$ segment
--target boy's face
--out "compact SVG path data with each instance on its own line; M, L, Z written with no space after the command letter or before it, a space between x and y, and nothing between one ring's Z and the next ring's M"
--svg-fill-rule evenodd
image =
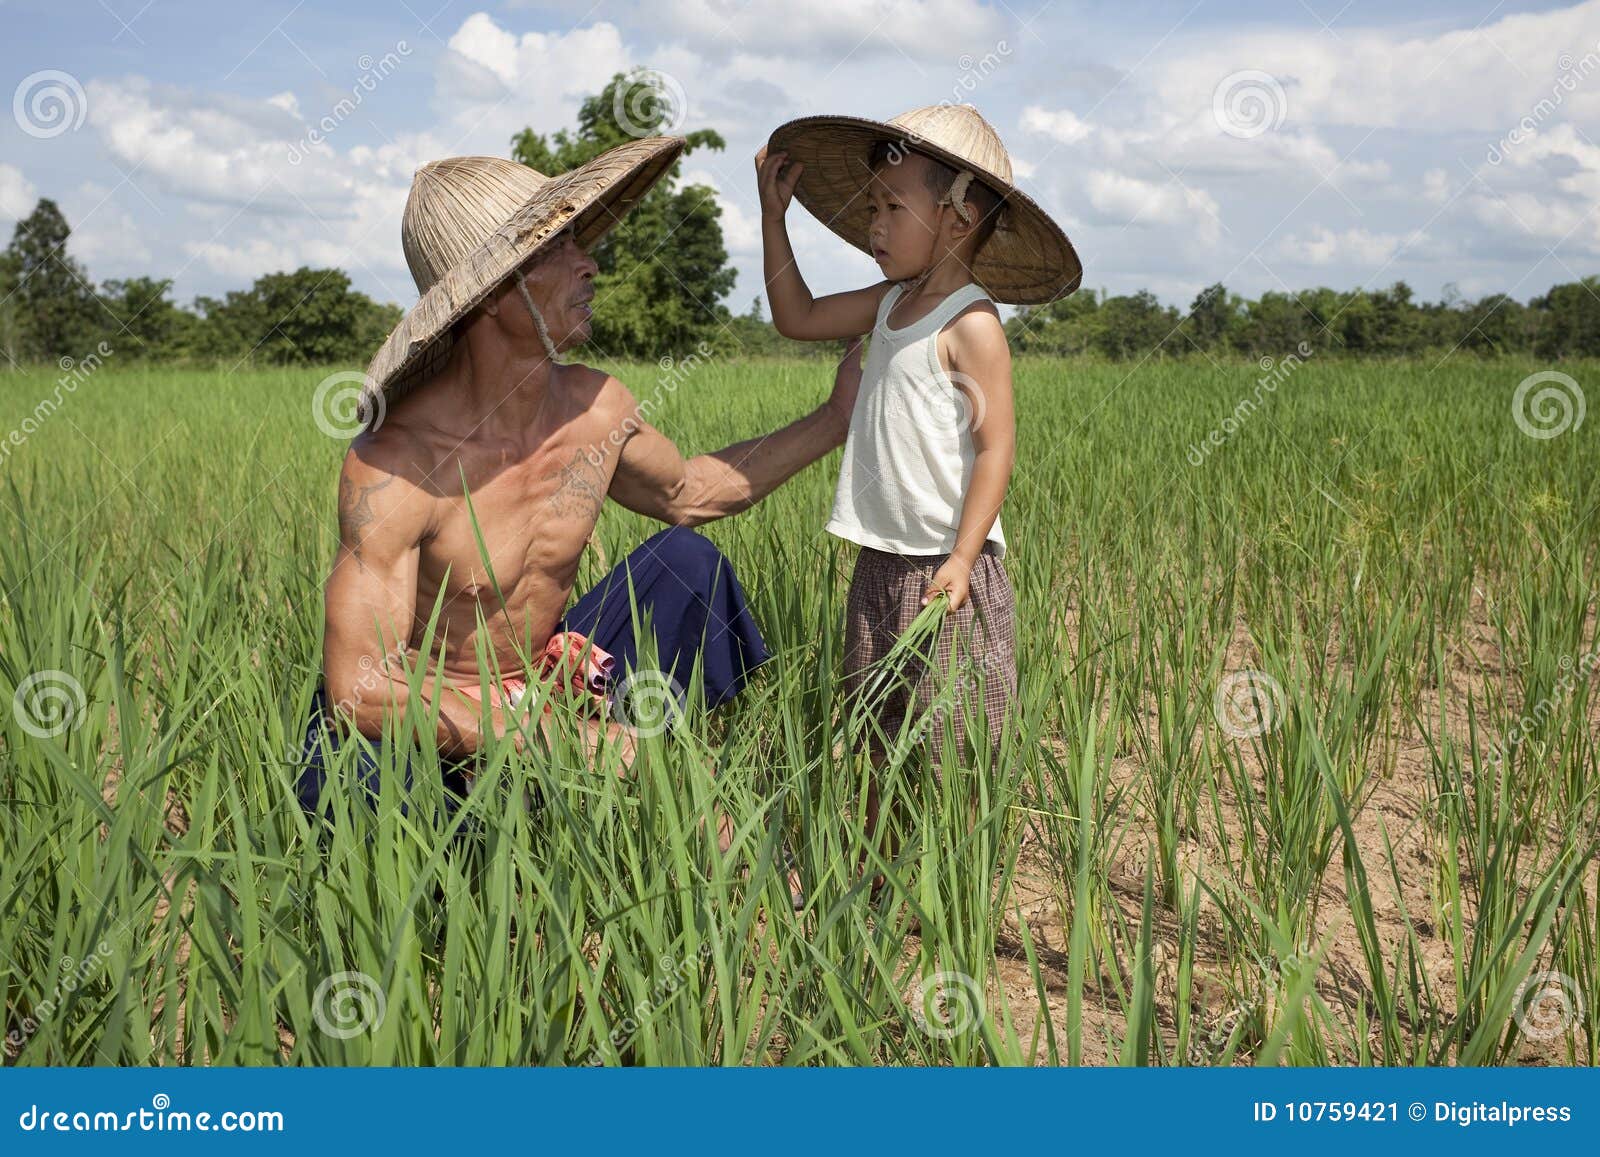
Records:
M925 180L928 159L916 153L902 153L898 162L883 162L873 170L868 187L869 238L873 255L887 280L902 280L920 275L928 261L936 234L937 200ZM939 227L948 228L948 222L941 222Z

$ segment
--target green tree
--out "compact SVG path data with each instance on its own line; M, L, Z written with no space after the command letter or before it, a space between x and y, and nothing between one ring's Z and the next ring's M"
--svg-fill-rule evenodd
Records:
M1445 349L1459 348L1486 355L1525 352L1528 348L1528 308L1504 294L1493 294L1451 312L1458 314L1457 332L1449 334Z
M745 314L731 317L724 328L719 331L711 346L719 353L732 356L824 358L835 359L841 355L844 343L828 342L802 342L783 337L764 316L761 297L756 296Z
M1092 291L1081 291L1043 306L1020 307L1005 327L1009 343L1014 352L1061 356L1085 353L1091 348L1098 328L1099 300Z
M366 360L401 314L397 308L379 304L351 288L350 278L341 270L302 267L292 272L271 273L258 278L249 291L231 291L222 299L198 298L196 304L205 316L197 351L211 357L269 362L325 364Z
M0 252L0 361L6 369L15 368L23 355L20 346L20 336L15 292L17 288L19 262L9 249Z
M31 214L16 224L8 255L14 282L19 360L55 360L64 356L82 356L86 348L93 345L100 330L98 305L86 272L66 251L71 229L54 200L41 199Z
M1318 348L1326 348L1326 342L1316 340L1321 332L1317 318L1291 294L1268 290L1256 301L1246 302L1244 317L1240 326L1240 346L1254 356L1267 355L1280 358L1304 341Z
M1359 290L1347 297L1342 305L1320 321L1337 328L1341 344L1350 353L1390 356L1415 352L1420 348L1423 335L1421 312L1413 303L1413 290L1401 280L1388 289L1376 291Z
M1529 302L1530 308L1540 313L1534 348L1538 356L1551 358L1574 357L1591 357L1600 355L1600 278L1589 276L1578 282L1555 286L1546 294Z
M1168 344L1185 345L1176 333L1179 321L1176 309L1161 306L1157 298L1146 290L1134 294L1108 298L1098 310L1099 329L1093 340L1096 349L1107 356L1116 358L1141 357L1162 351Z
M1204 288L1195 298L1181 330L1197 349L1206 351L1225 348L1239 313L1239 300L1230 294L1220 282Z
M713 189L698 185L677 186L681 165L676 165L633 209L627 219L596 246L592 254L599 266L592 337L595 347L604 354L652 357L689 351L703 341L717 341L731 318L723 302L737 276L728 263ZM668 129L673 113L669 97L651 72L616 74L602 92L583 101L576 132L558 131L551 140L526 128L512 139L512 157L550 176L558 175L636 137ZM723 150L724 139L711 129L686 133L686 153L701 147ZM629 125L619 124L618 109L625 111Z
M108 280L99 288L106 319L114 331L108 337L109 344L120 353L148 360L170 360L187 354L193 341L196 318L167 299L172 281L140 276L122 280Z

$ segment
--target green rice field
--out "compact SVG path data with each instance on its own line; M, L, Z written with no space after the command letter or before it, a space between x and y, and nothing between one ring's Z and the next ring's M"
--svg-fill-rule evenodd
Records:
M1546 365L1459 357L1426 362L1017 362L1018 462L1004 522L1018 603L1021 694L1013 732L999 751L936 765L906 736L882 776L903 823L892 862L863 831L864 777L840 693L844 592L855 549L823 533L839 455L830 455L748 513L703 528L733 561L774 655L735 704L644 736L631 778L586 765L562 734L546 759L493 747L465 809L451 815L436 777L386 777L377 809L341 802L331 826L310 820L293 795L300 735L319 672L323 582L335 548L335 479L345 443L320 430L312 394L334 368L221 372L97 364L64 391L56 368L0 376L0 968L7 1064L874 1065L1594 1064L1599 1053L1600 633L1596 632L1600 422L1580 411L1600 368ZM657 364L612 366L685 453L708 451L789 422L827 396L831 364L710 359L666 391ZM577 583L579 592L656 528L608 506ZM413 717L399 722L379 757L436 767ZM781 856L795 853L809 904L792 912ZM734 848L717 854L716 810L732 816ZM874 896L864 861L890 881Z

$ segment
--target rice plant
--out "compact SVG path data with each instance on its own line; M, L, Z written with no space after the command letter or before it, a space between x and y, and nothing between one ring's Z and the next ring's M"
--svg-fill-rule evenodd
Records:
M543 749L491 743L464 800L446 795L427 708L414 704L371 749L381 768L374 798L353 789L363 740L329 736L329 818L307 815L293 793L306 714L319 673L321 586L335 546L333 486L343 445L318 432L307 399L326 370L208 373L108 365L6 455L0 586L0 979L8 1064L1593 1064L1598 1057L1600 653L1595 584L1600 452L1592 425L1533 440L1509 416L1511 391L1537 365L1506 362L1311 364L1197 466L1184 455L1250 387L1253 366L1020 361L1018 467L1005 512L1022 684L1010 730L997 750L928 742L955 714L948 676L934 711L895 733L879 780L894 826L887 844L866 828L860 736L874 716L841 694L843 597L853 550L824 534L836 458L812 468L748 513L703 529L734 562L774 656L732 705L707 713L691 690L686 717L639 742L630 775L611 749L591 761L560 712ZM687 452L710 450L788 420L826 395L829 369L814 363L707 362L651 416ZM653 528L613 506L579 567L581 592ZM0 375L0 427L21 429L49 378ZM938 603L884 665L883 680L908 678ZM786 852L807 888L804 910L790 906ZM656 368L613 366L637 390ZM430 652L421 647L407 673L420 687Z

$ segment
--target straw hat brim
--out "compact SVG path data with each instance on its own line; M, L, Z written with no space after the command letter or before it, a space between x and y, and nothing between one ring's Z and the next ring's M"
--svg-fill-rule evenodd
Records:
M997 302L1021 305L1044 304L1074 292L1082 282L1082 264L1066 234L1039 205L1008 180L923 137L912 137L906 128L889 123L844 116L819 116L796 119L781 126L769 138L768 153L785 152L805 167L795 191L796 198L828 228L850 244L870 254L866 189L868 152L879 140L900 141L912 150L933 156L957 170L966 169L1004 199L1001 223L979 253L972 270L974 280Z
M369 365L364 385L363 413L374 414L374 407L392 403L412 391L442 366L450 352L452 327L533 256L571 224L580 245L587 249L615 227L677 160L686 142L680 137L654 137L624 143L581 166L551 179L483 242L430 287L391 332Z

